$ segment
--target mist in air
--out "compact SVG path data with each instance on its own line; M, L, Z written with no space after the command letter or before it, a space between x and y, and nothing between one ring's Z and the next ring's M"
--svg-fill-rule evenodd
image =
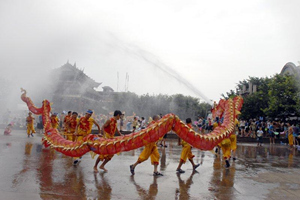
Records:
M136 93L140 95L145 94L155 95L162 94L173 94L182 93L179 91L192 91L184 94L193 94L202 100L207 101L205 95L182 76L166 64L153 53L129 42L124 37L120 37L111 31L108 27L98 28L89 23L84 23L80 20L71 20L67 17L60 18L53 15L49 15L51 20L44 17L39 17L44 10L46 14L55 8L37 3L40 9L36 9L33 5L18 1L18 6L9 2L1 3L1 15L7 18L1 18L0 24L4 31L3 35L0 39L2 51L0 62L1 69L0 80L3 86L1 89L0 110L13 110L25 109L24 104L20 99L21 94L20 89L21 87L27 90L28 94L39 107L43 99L53 100L53 95L59 87L62 93L68 94L70 89L66 86L60 85L59 79L67 79L68 74L55 73L56 69L69 62L73 65L77 62L77 68L96 82L101 83L99 87L93 88L98 91L102 91L102 86L109 86L118 92L125 91L125 77L127 73L129 77L128 91ZM86 83L80 82L78 87L81 94L85 94ZM15 23L9 23L8 18Z
M166 75L177 81L178 83L183 84L186 89L189 90L195 94L199 98L204 101L208 103L212 103L211 102L198 88L202 87L200 86L196 87L180 74L170 66L167 65L160 59L155 55L137 46L130 45L118 40L119 44L117 46L123 50L129 55L127 56L135 56L148 64L153 67L160 70ZM120 45L120 43L122 44L124 45ZM168 85L168 83L165 84Z
M68 62L74 65L97 83L102 83L95 90L102 91L102 87L109 86L117 92L131 92L141 95L145 94L154 95L166 94L168 95L181 94L198 98L203 102L211 103L210 99L218 101L222 94L235 88L236 83L251 76L269 76L279 72L286 62L297 62L300 43L299 39L300 29L295 25L295 19L299 18L298 1L293 1L289 4L276 2L263 3L250 1L246 3L235 2L231 3L219 1L219 6L209 2L202 1L188 2L182 1L148 2L114 1L110 2L104 1L42 1L34 0L28 1L15 0L0 2L0 24L1 30L0 45L0 82L2 86L0 90L0 109L4 111L8 109L13 110L18 109L24 105L20 98L20 88L24 87L38 107L44 98L53 101L53 95L58 87L63 88L62 93L69 93L69 87L60 85L59 78L67 78L68 74L52 74L55 70ZM81 82L78 89L83 95L86 91L86 83ZM153 15L154 8L157 12Z

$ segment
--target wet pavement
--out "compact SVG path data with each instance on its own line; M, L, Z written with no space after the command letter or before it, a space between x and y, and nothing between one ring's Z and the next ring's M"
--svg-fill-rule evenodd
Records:
M175 139L167 141L168 148L158 148L161 155L159 170L165 175L161 177L152 177L153 167L150 163L150 159L137 166L133 177L130 173L128 166L136 161L143 148L122 153L113 157L112 161L106 165L108 172L93 173L93 167L95 160L88 154L84 155L78 166L73 166L72 158L63 155L41 145L41 135L36 133L34 138L28 138L25 130L13 130L11 136L2 135L4 129L0 129L1 133L0 138L0 199L132 199L262 199L300 199L300 151L290 150L287 146L278 144L273 145L265 144L261 147L256 147L256 143L239 143L237 151L237 161L231 161L231 167L226 170L224 161L209 151L192 150L195 156L194 161L201 164L196 173L193 172L191 164L187 162L181 169L187 171L183 174L176 174L176 170L180 156L181 148Z

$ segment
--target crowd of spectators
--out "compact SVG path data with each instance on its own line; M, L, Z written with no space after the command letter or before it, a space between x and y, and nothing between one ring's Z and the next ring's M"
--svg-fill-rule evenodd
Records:
M238 133L236 133L238 137L242 137L257 138L258 129L263 131L262 138L270 138L270 143L274 143L273 139L281 139L284 143L288 143L288 122L293 128L294 145L299 145L300 136L299 132L299 121L295 120L291 121L284 121L278 120L274 121L268 120L264 120L262 117L257 119L251 119L247 120L243 119L240 119L238 125ZM147 124L152 120L150 116L148 121L143 117L139 117L135 115L131 116L124 116L119 122L118 126L121 131L138 131L146 127ZM203 117L199 117L194 123L194 129L199 132L203 134L210 133L214 128L214 124L222 124L222 119L217 118L213 119L210 117L205 118ZM26 123L24 115L26 114L25 112L19 113L12 113L7 111L2 118L2 123L7 125L9 122L15 127L26 128ZM108 119L112 116L100 114L93 116L96 121L101 125ZM62 128L63 119L66 113L64 112L59 114L60 122L60 128ZM37 117L37 120L35 120L36 128L41 129L37 126L42 123L41 117ZM81 114L79 112L79 117Z
M257 139L259 133L259 138L270 138L270 143L273 144L275 143L275 139L281 139L282 142L288 144L288 122L292 126L293 130L294 144L295 146L299 145L300 136L299 131L299 121L296 120L290 121L273 120L275 121L268 120L264 120L262 117L257 119L251 119L247 120L243 119L240 119L237 125L238 126L236 130L239 130L236 134L240 137L246 137L253 138ZM203 134L211 132L214 128L215 124L221 124L223 119L215 118L217 119L212 119L209 117L206 119L202 117L198 117L198 119L194 122L194 126L196 130Z

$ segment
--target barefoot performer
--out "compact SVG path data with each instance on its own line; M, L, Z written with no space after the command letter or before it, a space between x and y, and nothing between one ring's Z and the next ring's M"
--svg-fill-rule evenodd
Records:
M134 171L136 166L141 163L145 161L150 157L151 157L151 164L154 165L154 169L153 176L162 176L164 175L157 171L158 163L159 165L159 160L160 156L157 147L156 142L153 142L146 145L145 145L144 149L141 153L137 161L132 165L130 165L130 171L133 176L135 173ZM149 126L156 123L160 118L160 116L159 115L155 115L154 117L153 115L153 120L149 125Z
M191 145L184 141L179 138L178 141L179 146L180 144L182 145L182 149L180 161L178 166L176 170L179 173L185 173L185 171L181 169L181 166L185 163L188 158L193 167L193 171L194 170L200 166L200 164L195 164L193 160L194 155L192 154L191 149L192 149ZM191 128L192 130L192 122L191 118L187 118L186 121L187 126Z
M113 117L105 122L101 129L101 133L103 134L103 137L107 139L114 138L115 132L116 132L121 136L123 136L123 134L121 134L117 127L117 120L119 120L122 115L121 111L117 110L116 110ZM100 161L103 161L103 163L98 167L106 172L105 165L111 160L114 155L115 154L110 155L110 154L106 155L99 155L95 163L94 168L94 172L98 172L98 171L97 167Z

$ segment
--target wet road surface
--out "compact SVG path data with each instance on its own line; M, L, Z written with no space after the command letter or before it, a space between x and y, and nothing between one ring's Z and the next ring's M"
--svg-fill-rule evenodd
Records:
M194 161L201 164L196 173L193 172L191 164L187 162L182 168L186 172L180 175L175 172L180 158L181 146L177 146L177 140L167 140L168 148L158 148L161 156L159 169L165 176L159 177L152 177L153 168L149 159L136 167L134 176L130 175L129 165L135 163L142 149L142 148L114 156L111 162L106 165L108 172L93 173L93 167L95 160L88 154L84 155L78 166L73 166L72 158L63 155L41 145L41 134L35 134L33 138L27 138L26 130L13 130L11 136L3 136L3 129L0 129L1 133L0 138L0 199L104 199L226 199L300 199L300 151L290 150L287 146L278 144L274 145L265 144L261 147L256 147L256 143L248 144L238 144L236 161L231 161L231 167L226 169L223 159L209 151L192 150L195 156Z

